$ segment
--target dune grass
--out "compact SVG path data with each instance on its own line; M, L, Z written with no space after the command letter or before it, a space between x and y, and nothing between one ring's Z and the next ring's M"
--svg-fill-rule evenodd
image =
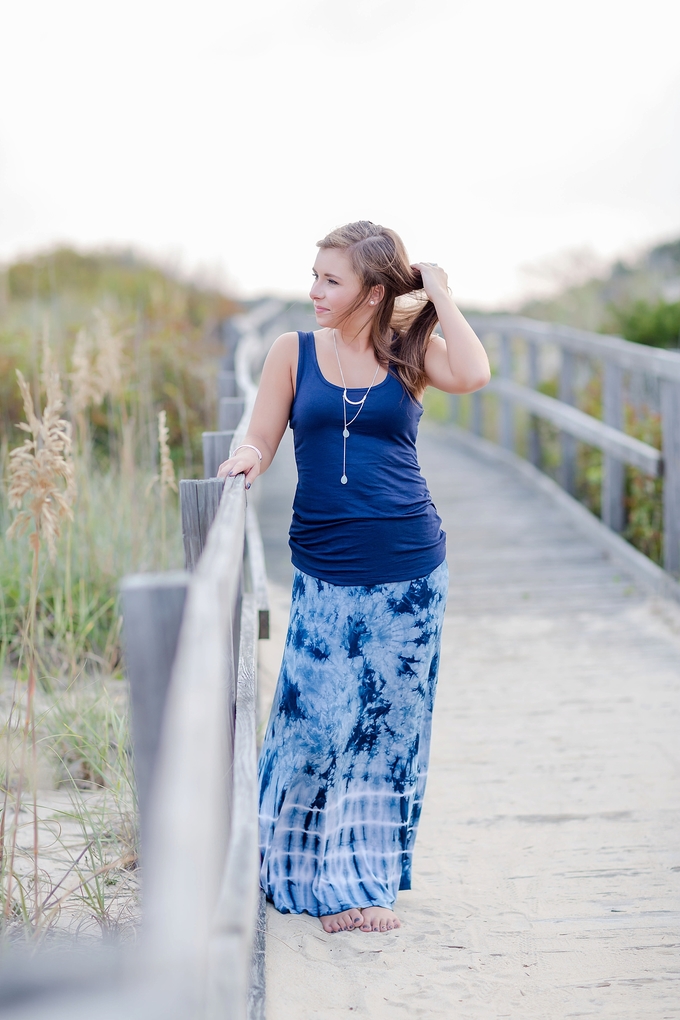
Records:
M113 255L84 256L64 251L10 267L5 274L0 322L0 747L0 941L72 937L134 937L137 917L137 825L126 685L123 671L118 584L125 574L183 565L175 475L192 476L199 465L200 432L214 418L215 324L233 308L221 295L184 284L153 267Z

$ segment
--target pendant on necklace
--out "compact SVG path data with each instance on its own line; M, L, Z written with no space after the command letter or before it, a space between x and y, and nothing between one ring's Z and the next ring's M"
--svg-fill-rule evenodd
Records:
M348 438L350 434L347 428L345 427L343 431L343 436L344 438Z
M340 480L342 485L347 484L348 480L346 475L343 474L343 475Z

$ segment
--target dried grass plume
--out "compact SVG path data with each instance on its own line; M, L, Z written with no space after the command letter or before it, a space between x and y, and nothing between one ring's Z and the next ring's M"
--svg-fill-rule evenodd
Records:
M26 420L16 426L31 437L25 439L23 444L9 453L9 507L20 510L7 532L8 537L16 537L24 533L32 523L34 529L30 537L31 547L37 552L41 539L45 539L50 559L53 563L56 555L56 544L64 517L73 520L72 504L75 495L74 468L71 453L71 424L60 416L64 406L64 401L59 375L52 365L49 347L45 346L44 353L42 380L46 395L46 405L41 419L36 414L30 389L20 370L16 373L23 400Z
M162 410L158 414L158 434L160 457L160 472L151 481L149 489L155 484L159 483L162 496L170 489L176 493L178 489L175 477L174 466L170 454L170 450L168 442L169 436L169 430L167 426L166 411Z
M73 351L71 376L73 405L74 413L81 414L89 406L99 406L107 395L114 398L120 395L123 386L124 370L124 333L113 331L109 317L100 309L95 309L94 314L95 321L94 336L84 328L78 332Z
M72 360L73 370L71 374L73 407L74 414L80 414L91 405L99 405L103 398L103 393L98 375L95 371L93 361L93 343L89 333L84 328L78 331L73 351Z

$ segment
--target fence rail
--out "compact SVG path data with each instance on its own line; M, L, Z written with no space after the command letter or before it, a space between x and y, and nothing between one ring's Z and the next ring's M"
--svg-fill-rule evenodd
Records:
M163 972L192 1016L214 1020L260 1020L264 1015L264 994L252 994L251 962L258 909L258 882L256 750L256 690L257 640L269 634L266 576L262 543L254 510L248 506L242 475L224 482L213 477L180 483L182 526L189 580L180 633L165 708L160 746L151 795L144 903L147 951L155 972ZM204 473L210 477L245 434L257 390L251 378L251 364L261 355L257 327L278 311L277 304L257 308L236 324L241 337L234 353L226 355L220 378L220 421L241 412L236 429L204 434ZM263 992L263 975L255 974L255 985Z
M181 481L180 496L186 570L128 577L121 583L127 668L130 681L135 765L141 820L143 915L141 946L133 955L118 954L109 966L85 956L71 982L38 973L18 990L9 1009L0 1008L1 1016L42 1020L127 1017L131 1020L264 1020L263 932L262 906L258 889L256 702L257 642L270 631L263 546L253 508L248 504L242 475L224 482L215 478ZM225 351L219 383L219 432L204 435L205 475L211 475L246 431L256 393L250 366L258 367L262 354L258 331L281 307L272 301L235 321L238 344Z
M647 347L618 338L518 317L498 316L471 316L470 322L484 343L495 355L495 372L486 390L472 395L472 407L467 426L476 436L484 435L486 392L499 400L499 428L494 440L504 449L518 454L516 408L522 408L530 413L526 453L531 464L540 468L542 455L537 419L549 421L559 429L560 458L559 483L570 495L575 495L577 439L603 451L601 504L603 523L617 534L623 530L625 519L625 464L631 465L653 478L663 477L663 559L665 571L674 578L680 576L680 353ZM661 450L625 433L625 393L640 376L653 381L659 392L658 413L660 418L662 439ZM579 363L587 362L600 376L602 388L602 421L576 407ZM542 380L541 361L551 351L557 354L558 398L542 393L537 390Z

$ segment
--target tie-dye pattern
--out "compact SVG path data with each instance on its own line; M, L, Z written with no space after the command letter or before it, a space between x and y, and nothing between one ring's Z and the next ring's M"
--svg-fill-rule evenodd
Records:
M278 910L319 916L371 905L392 907L399 889L410 889L411 861L426 780L441 634L448 584L446 561L424 578L365 587L333 585L295 570L290 621L282 665L260 761L260 801L261 885Z

